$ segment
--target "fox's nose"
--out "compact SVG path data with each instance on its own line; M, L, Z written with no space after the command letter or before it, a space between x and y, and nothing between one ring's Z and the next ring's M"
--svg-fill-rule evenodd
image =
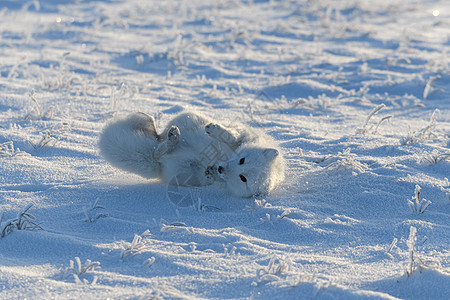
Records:
M221 175L222 173L224 170L225 169L221 166L218 167L218 171Z

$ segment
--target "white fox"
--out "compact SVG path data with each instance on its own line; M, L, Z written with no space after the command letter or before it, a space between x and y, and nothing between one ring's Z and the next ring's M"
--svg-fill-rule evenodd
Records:
M267 193L284 179L284 162L282 156L272 140L266 135L241 124L229 128L213 123L205 117L195 113L184 113L174 118L160 135L156 132L154 117L141 113L134 113L125 118L115 120L106 126L100 136L99 145L102 156L112 165L120 169L140 175L147 178L161 178L165 183L189 186L203 186L210 185L216 182L222 182L235 196L248 197Z

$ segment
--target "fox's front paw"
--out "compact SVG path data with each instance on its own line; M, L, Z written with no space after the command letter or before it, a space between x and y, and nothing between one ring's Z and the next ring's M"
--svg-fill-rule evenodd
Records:
M180 131L178 127L176 126L172 126L169 130L167 136L168 141L172 144L174 144L178 143L180 136Z
M223 130L220 125L212 123L211 123L205 126L205 132L210 135L216 135L223 131Z

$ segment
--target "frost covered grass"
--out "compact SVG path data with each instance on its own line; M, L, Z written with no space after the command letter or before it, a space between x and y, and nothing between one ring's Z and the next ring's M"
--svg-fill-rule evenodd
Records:
M437 120L440 113L440 112L437 108L433 113L427 126L417 131L411 132L404 138L401 139L401 144L405 145L409 145L415 143L421 142L432 137L436 137L436 136L433 132L436 126Z
M0 214L0 237L4 237L12 232L16 230L33 230L42 229L42 227L37 223L35 221L36 218L28 212L33 205L29 203L23 210L18 213L17 217L13 219L7 220L3 223L4 213Z
M426 153L425 155L424 153L423 161L427 162L431 164L436 164L443 161L447 161L450 160L450 153L434 154L436 153Z
M449 180L450 148L450 51L449 38L450 2L445 0L408 1L330 0L304 1L275 0L169 1L93 1L0 1L0 243L0 298L142 299L155 298L197 299L296 299L300 297L323 299L446 299L450 293L449 250L450 190ZM269 134L279 143L287 165L286 181L264 198L243 199L230 196L219 185L198 189L180 188L177 192L195 199L190 207L180 207L169 200L171 189L160 182L148 180L113 169L98 155L98 134L111 118L139 111L154 116L158 130L165 127L174 116L188 110L198 111L222 124L240 122Z
M75 283L80 284L86 284L95 285L98 279L95 275L93 279L90 283L86 278L81 278L86 274L94 271L100 266L100 262L96 261L92 261L87 259L84 265L79 257L75 257L75 264L73 260L70 260L70 266L66 268L62 275L63 279L67 279L71 277L74 279Z
M372 117L380 111L386 107L385 104L381 104L375 108L370 112L363 125L362 128L358 129L357 132L360 133L365 134L372 133L376 133L379 127L384 121L388 121L393 117L391 116L386 116L380 119L375 126L373 125L369 125L369 123Z
M144 251L145 251L147 247L150 242L148 239L153 236L152 235L148 229L140 235L135 235L132 242L122 250L121 258L123 258L129 256L134 256L140 254Z
M28 121L32 119L50 119L54 117L53 112L54 107L49 108L45 114L41 109L41 107L36 97L35 89L33 89L30 95L31 99L33 102L34 106L32 110L25 116L24 121Z
M406 273L409 277L415 272L421 272L427 269L439 269L442 267L438 261L430 259L424 259L417 253L416 249L417 233L417 229L413 226L411 226L410 229L409 237L407 241L408 251L408 262L406 266Z
M83 211L86 217L86 221L92 223L101 218L105 218L108 217L108 213L98 213L99 210L103 210L107 208L100 205L98 205L98 203L100 199L98 198L94 201L90 204L90 205L83 208Z
M421 189L419 185L416 185L415 190L415 195L411 198L413 199L408 200L408 203L410 207L413 212L422 213L424 213L427 208L429 207L432 202L423 198L421 199L420 200Z
M20 150L19 148L15 148L14 143L15 142L10 141L2 144L0 144L0 157L11 157L23 155L27 155L29 154L25 152Z

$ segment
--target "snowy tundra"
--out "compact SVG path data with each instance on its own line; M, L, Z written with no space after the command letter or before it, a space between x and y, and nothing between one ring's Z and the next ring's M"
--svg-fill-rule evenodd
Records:
M0 299L386 299L448 299L450 291L450 0L146 0L0 0ZM108 124L123 124L129 115L146 120L153 118L159 139L154 137L153 126L140 129L150 153L166 139L176 117L193 111L208 117L197 131L205 141L213 141L206 128L209 123L219 124L237 134L243 128L277 142L250 142L243 148L267 148L268 156L285 159L285 177L271 192L240 198L226 187L241 185L259 172L236 171L249 162L238 150L219 159L213 147L194 150L205 155L194 159L201 162L194 183L215 183L201 186L175 184L188 178L167 173L153 174L161 165L133 174L106 162L97 144ZM177 146L183 145L183 126L177 124L180 134ZM227 169L231 163L236 174L219 174ZM134 115L138 111L148 112L150 116ZM225 183L228 175L238 182ZM160 157L168 161L170 152Z

